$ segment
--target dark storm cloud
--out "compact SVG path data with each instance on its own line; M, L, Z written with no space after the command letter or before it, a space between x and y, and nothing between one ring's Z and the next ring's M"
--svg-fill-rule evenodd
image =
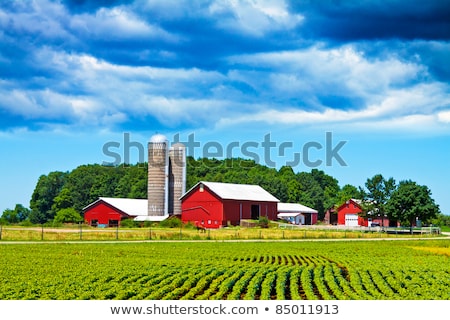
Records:
M308 0L298 1L292 0L291 9L306 15L305 23L299 29L304 36L315 38L325 38L337 41L347 41L377 39L413 39L450 40L450 2L440 0L418 1L401 1L397 0L377 1L340 1L330 0L318 1Z

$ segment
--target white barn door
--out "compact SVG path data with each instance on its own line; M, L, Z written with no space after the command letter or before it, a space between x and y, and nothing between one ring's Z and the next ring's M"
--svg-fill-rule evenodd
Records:
M356 214L346 214L345 217L345 226L354 227L354 226L358 226L358 215Z

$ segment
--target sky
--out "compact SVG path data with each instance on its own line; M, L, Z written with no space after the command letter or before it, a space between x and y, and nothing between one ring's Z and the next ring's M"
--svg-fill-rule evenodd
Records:
M450 62L450 2L441 0L331 1L212 0L208 1L162 0L107 1L71 0L63 1L31 0L27 1L1 1L0 10L0 212L20 202L27 207L39 176L54 171L69 171L82 164L127 162L134 163L145 158L141 151L154 134L164 134L170 142L182 141L188 144L191 156L224 158L228 156L249 158L275 168L290 164L296 173L316 168L336 178L340 185L364 186L365 181L376 174L399 181L409 179L428 187L443 213L450 214Z

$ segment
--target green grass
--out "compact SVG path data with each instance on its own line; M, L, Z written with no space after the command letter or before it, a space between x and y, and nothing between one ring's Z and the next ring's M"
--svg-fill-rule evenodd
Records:
M113 241L120 240L222 240L274 239L278 240L283 239L287 240L292 239L351 239L358 238L362 239L371 238L392 238L411 237L409 233L399 234L390 234L373 231L369 232L344 230L336 228L320 229L309 228L289 229L267 228L245 228L237 227L207 230L206 232L202 232L195 229L187 227L179 228L163 228L159 227L145 228L95 228L88 226L82 226L81 230L79 226L72 226L59 228L51 227L36 227L2 226L0 237L1 241L82 241L107 240ZM435 233L432 235L425 233L413 235L416 237L436 237Z
M0 300L21 299L94 299L98 300L121 299L169 299L173 300L186 299L288 299L294 297L305 299L330 297L340 299L450 299L450 260L449 256L450 240L413 241L269 242L169 242L126 243L114 242L100 244L92 243L54 243L22 244L6 243L0 244Z

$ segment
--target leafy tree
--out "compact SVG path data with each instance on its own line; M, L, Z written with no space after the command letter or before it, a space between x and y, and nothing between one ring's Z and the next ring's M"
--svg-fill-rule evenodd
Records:
M449 215L445 215L441 213L438 213L436 217L431 220L431 224L432 222L433 226L446 227L450 227L450 217Z
M417 219L424 221L427 221L435 217L440 213L439 206L434 201L431 196L431 192L427 186L418 185L417 183L410 180L401 181L397 189L392 194L386 206L386 209L390 217L394 218L404 223L409 223L412 232L412 228Z
M360 190L356 187L352 185L348 184L346 184L339 190L337 194L335 203L336 207L340 206L350 199L361 199L364 197L363 196Z
M20 204L16 204L14 209L5 209L0 219L8 223L19 223L26 220L28 217L30 213L29 209Z
M378 174L366 180L365 186L368 191L363 191L364 195L362 205L364 213L368 215L381 217L382 221L382 225L384 225L384 219L386 215L386 204L390 198L393 192L396 188L396 181L392 178L386 179L380 174Z
M319 185L322 190L322 198L314 208L318 211L320 220L323 219L326 209L330 208L335 202L336 197L339 190L338 180L331 176L324 173L324 171L316 169L312 169L310 174Z
M309 207L316 209L319 213L319 219L323 219L324 211L325 210L324 205L324 191L319 184L310 173L305 172L301 172L297 174L297 178L301 186L301 193L298 202Z
M79 213L73 208L65 208L58 211L54 219L54 222L59 223L73 223L82 221L83 219Z
M31 198L30 203L31 212L29 216L31 223L44 223L54 218L55 213L52 208L54 201L55 197L59 194L66 180L68 173L64 172L55 171L50 173L46 176L47 175L42 175L39 179Z
M55 213L62 209L68 208L73 206L73 202L70 190L65 187L63 187L59 194L55 197L53 202L52 209Z

